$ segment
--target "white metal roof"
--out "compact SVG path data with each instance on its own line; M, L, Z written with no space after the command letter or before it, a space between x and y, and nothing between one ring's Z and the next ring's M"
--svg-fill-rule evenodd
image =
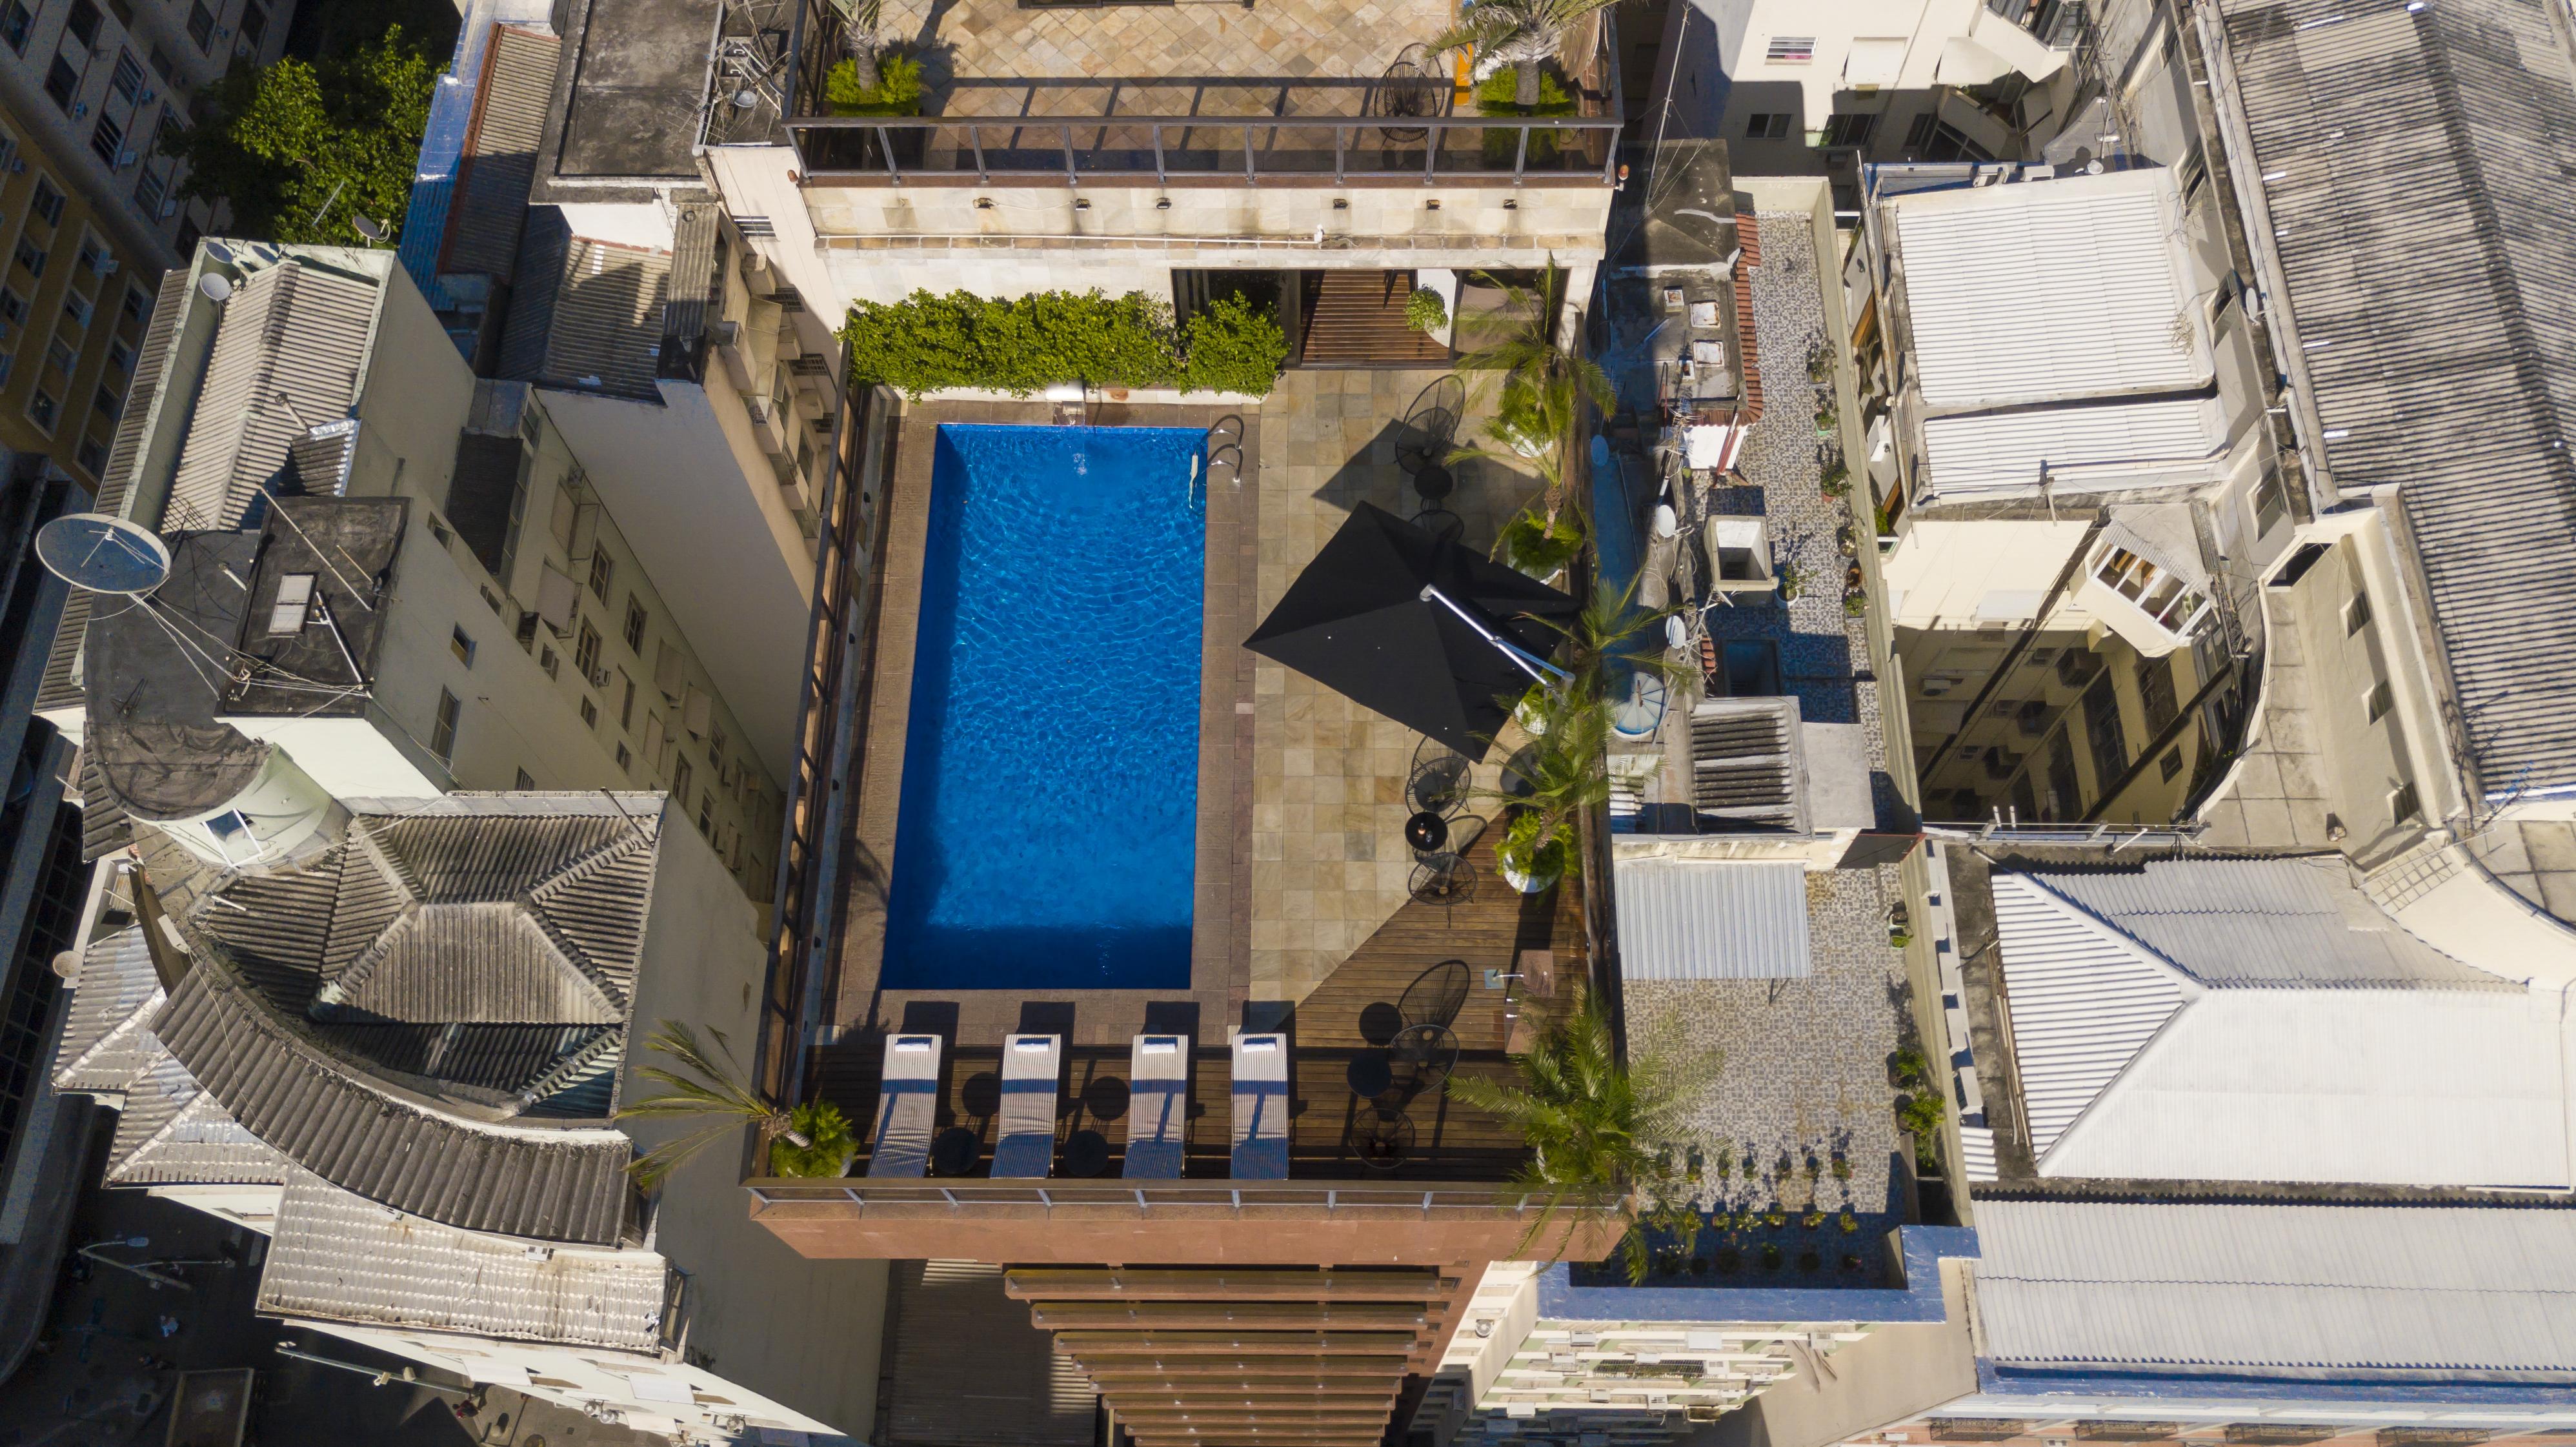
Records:
M643 1351L658 1351L668 1263L651 1251L565 1247L449 1227L366 1200L299 1169L287 1182L260 1283L256 1308L264 1313L401 1328Z
M2215 399L2180 397L1927 417L1923 424L1927 472L1932 488L1946 499L1990 493L2025 493L2039 487L2044 477L2053 491L2081 491L2169 484L2198 485L2220 476L2227 446L2222 415Z
M2559 1188L2568 1185L2568 1022L2559 999L2473 972L2421 947L2380 938L2326 889L2331 877L2303 863L2219 860L2192 870L2116 879L2097 872L1993 873L1991 884L2019 1080L2039 1175L2058 1177ZM2208 890L2207 909L2184 905L2192 888Z
M1986 1354L2009 1364L2302 1373L2477 1372L2537 1381L2576 1371L2576 1210L2483 1207L1979 1201L1976 1296Z
M1794 862L1652 858L1615 860L1613 882L1622 973L1628 979L1683 980L1803 978L1810 973L1810 940L1804 865Z
M2213 364L2180 237L2180 202L2170 170L2140 169L2090 176L1913 194L1891 200L1921 395L1928 408L1972 408L2199 388L2213 381Z

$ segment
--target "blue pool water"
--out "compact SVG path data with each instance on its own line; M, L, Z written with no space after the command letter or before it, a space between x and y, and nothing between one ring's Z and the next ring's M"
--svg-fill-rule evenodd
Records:
M1203 435L1191 429L940 426L937 441L882 980L887 989L1054 988L1178 989L1189 986L1203 612L1204 508L1190 477Z

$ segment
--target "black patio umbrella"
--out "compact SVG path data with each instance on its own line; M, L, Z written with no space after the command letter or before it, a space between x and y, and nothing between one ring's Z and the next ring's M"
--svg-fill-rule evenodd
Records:
M1561 636L1539 619L1569 619L1580 610L1575 598L1363 502L1305 569L1245 646L1478 760L1509 713L1505 698L1518 698L1534 680L1562 675L1546 659Z

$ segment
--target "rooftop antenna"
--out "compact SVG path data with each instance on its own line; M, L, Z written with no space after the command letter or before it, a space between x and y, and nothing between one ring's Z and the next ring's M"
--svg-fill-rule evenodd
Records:
M353 214L351 224L360 236L368 242L371 247L383 243L388 235L386 224L363 214Z

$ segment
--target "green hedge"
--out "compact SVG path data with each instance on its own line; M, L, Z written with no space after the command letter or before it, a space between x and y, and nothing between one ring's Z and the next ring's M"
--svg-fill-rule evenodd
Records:
M1265 395L1286 359L1286 338L1273 314L1255 311L1238 297L1220 297L1190 319L1185 336L1176 334L1169 306L1139 292L1113 298L1097 291L1037 293L1000 301L961 291L938 295L919 290L901 303L858 303L843 331L854 384L891 386L913 397L941 388L978 388L1025 396L1068 380L1104 387L1171 387Z

